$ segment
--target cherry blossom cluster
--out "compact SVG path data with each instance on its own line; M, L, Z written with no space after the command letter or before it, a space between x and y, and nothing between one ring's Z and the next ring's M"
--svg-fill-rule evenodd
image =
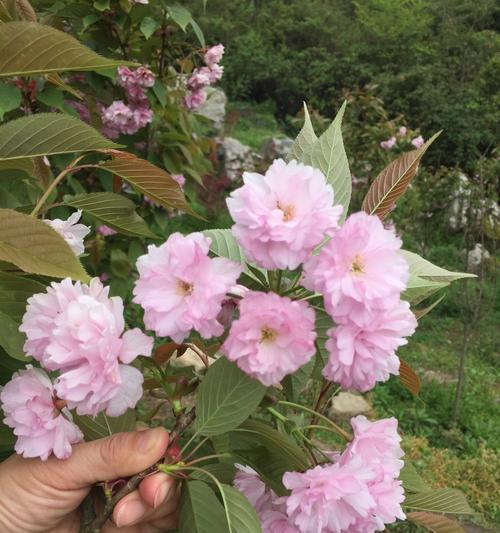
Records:
M43 221L58 233L68 244L74 253L78 256L82 255L85 249L84 244L84 239L89 232L91 231L89 227L83 224L78 223L81 217L82 210L78 210L71 215L66 220L58 219L44 219Z
M404 499L402 484L398 478L403 465L400 438L397 432L397 420L393 418L370 422L363 415L351 419L354 437L342 454L334 454L334 460L330 463L319 465L305 472L286 472L283 477L283 484L290 492L289 496L279 497L266 486L255 471L247 467L239 467L234 480L234 486L245 495L256 511L261 522L263 533L370 533L384 530L386 525L405 518L401 505Z
M143 375L131 364L138 355L150 356L154 340L136 328L125 331L122 298L108 296L109 289L96 278L87 285L67 279L49 286L46 292L33 295L30 299L19 330L27 336L23 351L40 363L42 370L30 366L16 374L3 389L0 397L5 415L5 423L13 428L17 438L16 451L26 457L40 457L45 460L52 452L59 458L67 458L71 453L71 444L82 440L82 434L71 418L70 410L75 410L78 415L96 416L101 411L114 418L134 407L142 394Z
M390 138L380 142L380 147L386 150L390 150L396 145L398 137L403 139L407 137L408 132L406 126L401 126L398 131L396 135L391 136ZM425 142L424 138L420 135L419 135L411 139L411 144L417 149L421 147Z
M145 66L141 66L134 70L127 67L119 67L117 79L120 84L126 92L127 104L120 100L115 101L108 107L100 107L101 118L103 123L103 133L110 138L116 138L121 134L133 134L145 126L152 121L153 115L145 89L150 88L155 84L155 77L152 71Z
M206 100L206 93L204 89L220 80L223 74L223 67L219 65L224 53L224 47L221 43L209 48L204 55L204 60L205 66L197 68L193 71L187 82L187 86L189 91L185 98L185 105L188 110L193 111L202 105Z

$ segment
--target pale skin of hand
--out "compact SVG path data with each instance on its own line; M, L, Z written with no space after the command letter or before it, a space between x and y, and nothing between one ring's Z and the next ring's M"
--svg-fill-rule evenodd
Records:
M80 514L78 508L94 483L134 475L160 460L168 447L168 433L160 428L149 430L117 434L105 439L75 445L71 457L64 461L51 457L45 462L38 459L26 459L15 454L0 465L0 532L5 533L78 533L80 526ZM111 520L106 523L101 533L162 533L175 527L179 493L178 486L174 479L162 473L157 473L144 479L138 489L123 498L115 507Z

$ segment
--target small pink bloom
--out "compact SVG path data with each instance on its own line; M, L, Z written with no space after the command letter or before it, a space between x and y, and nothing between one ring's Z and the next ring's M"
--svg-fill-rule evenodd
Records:
M104 283L105 282L109 280L110 278L109 274L106 272L104 272L99 275L99 277L100 281Z
M142 65L136 69L134 73L135 79L140 86L147 88L153 87L155 80L155 76L153 72L146 66Z
M285 376L294 372L309 361L315 352L315 319L314 312L305 302L293 301L289 298L281 297L274 293L249 292L239 303L239 319L233 322L229 335L221 349L228 359L235 362L246 373L266 385L278 384Z
M138 258L137 265L139 276L134 289L134 301L142 306L145 312L144 319L146 326L161 336L170 336L174 341L179 343L187 337L193 328L205 339L222 334L223 326L216 320L223 302L229 289L234 285L242 270L241 265L223 258L210 258L208 254L211 240L200 233L195 233L185 236L174 232L162 246L149 245L147 254Z
M215 83L221 79L223 75L224 69L225 68L219 65L215 65L210 69L209 80L210 78L210 83L211 85Z
M329 339L325 345L329 352L328 362L323 371L323 377L340 384L345 388L351 388L365 392L373 388L377 382L387 381L391 374L399 374L399 359L395 352L397 348L407 343L406 337L414 333L417 322L407 302L401 301L394 308L382 309L372 312L370 320L365 317L361 326L348 318L343 318L341 323L328 331Z
M258 513L271 508L272 501L276 496L272 490L268 489L255 470L249 467L236 464L237 470L233 482L234 487L240 491L248 500Z
M137 106L148 107L149 105L149 101L146 94L144 90L141 86L137 84L132 84L134 85L129 85L126 89L127 97L130 105L132 109Z
M186 108L190 111L194 111L206 102L207 97L206 92L202 89L197 89L192 92L186 95L184 100Z
M401 137L405 137L407 134L407 128L405 126L401 126L398 131L398 135Z
M123 128L128 126L133 118L133 111L122 101L115 101L108 107L103 109L101 114L104 125L105 124L120 130Z
M87 123L91 122L90 121L90 112L87 105L85 103L73 100L66 100L65 103L67 104L71 107L76 110L79 115L81 120Z
M220 62L223 56L224 52L224 47L221 43L211 47L205 52L204 59L206 65L212 68L216 64Z
M367 483L375 478L375 472L358 460L349 462L344 465L339 463L328 465L317 466L303 473L297 472L286 472L283 477L283 485L292 492L286 500L287 515L292 523L298 528L301 533L338 533L346 531L359 519L367 518L376 503L368 488Z
M153 113L151 109L147 107L141 107L134 108L133 114L136 128L139 129L143 127L152 122L153 118Z
M345 307L352 303L362 304L362 310L379 305L381 301L393 298L399 299L399 294L406 288L409 272L407 263L398 252L401 246L401 241L392 230L385 229L379 218L361 211L350 216L332 238L321 250L318 256L312 257L304 266L304 286L309 289L323 293L326 309L335 319L340 311L339 304Z
M201 89L211 84L212 76L212 70L208 67L200 67L202 68L195 69L188 80L187 84L190 89L194 90Z
M79 428L65 416L71 417L66 409L59 411L54 404L54 389L49 377L43 370L28 365L26 369L15 373L10 381L4 386L0 395L0 399L5 416L4 423L13 429L17 439L15 447L16 452L27 458L39 457L44 461L53 453L58 459L67 459L71 454L71 445L83 440L83 435Z
M276 160L269 168L264 176L256 173L243 173L244 185L233 192L227 202L230 213L235 222L232 232L250 260L267 269L294 269L307 259L315 247L321 243L326 236L332 235L342 211L342 207L333 205L334 196L332 188L326 181L322 173L312 167L293 161L286 163L282 160Z
M116 235L118 232L104 224L102 224L97 227L97 233L105 237L110 236Z
M172 174L171 176L178 184L181 188L182 189L184 188L186 181L186 179L184 175L182 174Z
M411 144L416 148L418 149L419 148L425 143L424 138L420 135L411 140Z
M278 510L270 509L262 512L259 517L261 521L262 533L301 533L299 529L293 525L291 521L285 513Z
M388 150L392 148L396 143L396 137L392 136L394 137L392 137L385 141L380 142L380 145L383 149Z
M118 77L118 82L124 87L125 87L134 83L134 76L133 71L128 67L124 66L122 67L118 67L117 71Z
M124 332L123 305L121 298L108 296L108 289L95 277L88 286L77 282L73 284L69 278L59 283L52 282L46 293L36 294L29 298L27 309L19 329L26 334L25 352L39 361L50 371L60 371L55 383L55 389L59 398L66 400L70 409L76 408L79 414L95 415L102 410L113 416L118 416L116 404L120 395L126 395L126 400L120 400L120 406L134 406L141 392L142 374L135 368L125 366L139 355L149 356L152 349L153 339L140 332L137 328Z
M62 236L77 256L83 254L85 250L84 243L84 238L91 230L89 227L78 223L80 219L82 211L78 210L65 220L59 219L52 219L54 220L44 219L43 221L54 229L58 233Z

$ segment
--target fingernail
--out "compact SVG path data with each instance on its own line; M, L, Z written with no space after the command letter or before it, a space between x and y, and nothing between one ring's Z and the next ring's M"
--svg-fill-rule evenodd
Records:
M118 512L116 519L116 526L121 527L132 525L138 521L144 516L147 511L145 504L139 500L133 500L124 504L122 508Z
M155 441L157 440L164 431L160 428L150 429L145 431L141 431L137 433L138 447L141 451L147 451L155 445Z
M153 506L155 509L165 502L168 497L170 492L171 486L169 482L163 482L158 488L154 496Z

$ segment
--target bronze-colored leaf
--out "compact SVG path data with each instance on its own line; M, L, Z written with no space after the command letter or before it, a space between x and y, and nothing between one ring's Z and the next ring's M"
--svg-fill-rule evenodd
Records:
M37 17L36 13L29 0L15 0L16 7L17 11L21 17L23 19L27 21L36 22L37 21Z
M111 155L112 159L100 164L100 168L107 170L120 177L127 182L154 201L167 208L174 208L191 214L195 214L188 205L182 190L178 183L164 170L145 160L139 158L134 155L116 150L102 150L103 152Z
M419 378L415 371L411 367L406 361L400 358L399 378L402 384L414 395L418 396L421 387L421 383Z
M442 515L426 512L412 512L407 514L407 519L410 521L422 526L433 533L465 533L465 530L461 527L459 523L452 519Z
M82 93L65 82L63 80L58 73L49 73L46 77L47 81L52 84L69 93L81 100L83 100Z
M366 213L376 215L382 219L394 208L396 202L403 194L406 190L410 182L416 174L421 158L432 143L439 135L442 132L438 132L427 141L424 145L417 149L402 155L392 162L376 177L363 201L362 208Z

